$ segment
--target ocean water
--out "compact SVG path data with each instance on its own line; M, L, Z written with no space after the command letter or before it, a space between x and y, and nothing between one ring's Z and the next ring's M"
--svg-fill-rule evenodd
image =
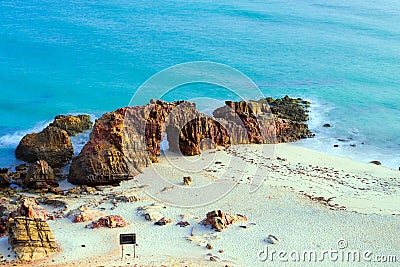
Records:
M1 0L0 8L0 167L17 163L12 153L24 133L42 129L56 114L77 113L88 113L98 117L104 112L128 105L137 88L155 73L176 64L192 61L213 61L229 65L243 72L257 84L265 96L281 97L287 95L305 98L312 102L310 127L317 134L314 139L302 141L300 145L365 162L378 159L386 166L397 169L400 164L400 2L396 0L346 0L228 1L184 0L180 1L123 1L41 1ZM230 95L216 94L213 87L203 87L202 94L224 100ZM183 99L193 97L178 93L177 98ZM330 123L332 128L322 128L323 123Z

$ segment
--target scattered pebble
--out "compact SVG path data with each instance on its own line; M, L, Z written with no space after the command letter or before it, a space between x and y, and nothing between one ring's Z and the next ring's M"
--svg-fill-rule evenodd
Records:
M280 239L273 235L269 235L264 241L270 244L275 244L281 241L280 240Z

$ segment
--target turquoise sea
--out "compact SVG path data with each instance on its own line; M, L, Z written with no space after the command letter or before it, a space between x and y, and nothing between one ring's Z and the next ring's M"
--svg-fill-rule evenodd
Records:
M176 64L192 61L214 61L237 68L252 79L266 96L280 97L287 95L305 98L312 102L310 127L317 134L314 139L302 141L300 145L365 162L378 159L386 166L397 169L400 164L400 2L396 0L348 0L224 1L189 0L181 1L123 1L85 1L1 0L0 8L0 168L16 163L13 152L23 134L43 128L56 114L77 113L88 113L98 118L102 113L127 105L136 89L155 73ZM204 87L201 94L225 99L230 96L213 94L213 87ZM332 128L322 128L323 123L330 123ZM180 99L193 97L179 93Z

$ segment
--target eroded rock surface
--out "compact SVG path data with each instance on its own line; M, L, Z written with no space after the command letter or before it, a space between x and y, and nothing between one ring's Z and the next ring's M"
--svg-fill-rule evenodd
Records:
M202 224L211 226L214 230L220 231L227 228L227 227L233 223L248 221L247 217L239 214L235 215L228 214L223 212L220 210L215 210L208 213L207 212L206 218L201 222Z
M28 162L33 163L39 160L44 160L52 167L60 168L66 165L71 160L73 153L73 149L72 144L67 132L56 127L48 126L42 132L29 134L25 135L20 142L16 149L15 154L17 158Z
M8 228L9 236L8 240L16 255L17 259L29 262L45 258L57 252L57 247L55 239L46 221L40 218L30 218L22 216L10 219Z
M43 160L39 160L29 166L27 174L24 181L24 186L28 188L38 189L43 188L56 187L58 186L58 182L56 181L54 173L52 168L49 166L47 162Z
M90 119L90 115L79 115L75 116L71 115L59 115L54 118L54 120L50 125L61 129L67 131L68 135L73 136L86 131L90 129L93 125L93 124Z

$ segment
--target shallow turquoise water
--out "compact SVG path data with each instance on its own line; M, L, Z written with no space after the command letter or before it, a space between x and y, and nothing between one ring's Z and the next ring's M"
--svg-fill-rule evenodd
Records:
M315 139L304 141L301 145L363 161L380 160L387 166L397 169L400 164L400 66L400 2L394 0L374 1L318 1L312 0L280 1L198 1L91 1L10 1L2 0L0 7L0 166L7 166L14 162L13 151L23 134L42 127L57 114L83 112L100 116L103 112L127 105L136 89L153 74L167 67L184 62L199 60L207 60L227 64L243 72L257 83L265 95L282 96L286 94L311 100L313 104L311 126L317 134ZM211 86L202 89L202 93L225 100L226 95L216 95ZM329 123L334 127L326 129L322 128L323 123ZM188 98L189 95L177 94L176 98ZM349 139L349 142L339 142L336 138ZM340 144L339 148L332 148L335 143Z

